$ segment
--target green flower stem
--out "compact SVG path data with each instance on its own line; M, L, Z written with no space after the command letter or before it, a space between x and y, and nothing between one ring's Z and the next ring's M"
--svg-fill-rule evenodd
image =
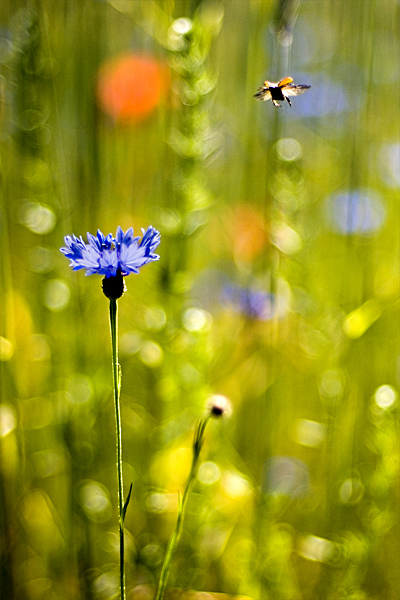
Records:
M163 600L172 560L174 554L182 532L183 523L185 511L189 495L193 486L196 476L199 464L200 452L204 442L204 436L205 428L210 418L209 414L198 422L195 432L193 446L193 456L191 468L182 499L179 504L177 521L175 529L169 541L165 555L161 572L157 593L156 600Z
M113 381L115 410L116 432L117 458L118 496L119 520L120 556L120 580L121 600L125 600L125 581L124 558L124 520L126 508L124 505L123 480L122 463L122 447L121 424L120 398L121 380L121 373L120 366L118 362L118 308L116 299L110 299L110 326L111 332L112 354Z

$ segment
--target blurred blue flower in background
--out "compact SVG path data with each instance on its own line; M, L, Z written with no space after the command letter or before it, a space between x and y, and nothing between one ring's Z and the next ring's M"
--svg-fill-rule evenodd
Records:
M383 224L385 220L386 212L383 204L380 198L376 193L366 190L354 190L356 191L339 193L329 197L326 204L326 216L329 228L335 232L344 235L355 234L366 235L370 235L376 232Z
M81 236L78 238L74 235L65 237L66 246L60 249L65 256L70 259L70 266L75 270L86 269L86 275L99 274L108 278L117 276L118 271L123 277L132 273L139 273L139 268L152 261L159 260L159 255L153 253L160 242L160 233L150 225L146 231L142 229L143 238L139 243L140 237L134 237L133 228L129 228L126 233L118 226L116 237L112 237L111 233L106 236L98 229L97 236L87 233L88 244L85 244Z
M312 92L307 97L296 103L296 110L293 114L288 112L289 116L293 118L301 117L322 117L330 115L334 115L349 110L350 106L349 98L345 86L332 80L321 74L310 74L294 73L292 76L296 82L309 84L313 87Z
M251 318L263 320L268 320L274 317L277 311L277 301L275 296L276 295L252 288L245 288L234 285L227 285L223 288L222 295L222 299L224 303L228 303L233 309Z

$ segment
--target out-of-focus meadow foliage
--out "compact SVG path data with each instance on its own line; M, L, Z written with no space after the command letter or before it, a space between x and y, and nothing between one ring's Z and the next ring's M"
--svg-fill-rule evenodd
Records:
M114 422L107 299L101 293L101 277L72 272L59 250L65 235L115 231L152 225L161 231L160 261L127 278L128 291L119 302L124 479L134 487L126 518L126 575L128 600L152 598L190 467L193 427L211 393L224 394L233 404L232 418L209 426L199 474L187 508L184 530L170 573L170 597L209 598L223 594L261 600L398 600L400 593L399 462L399 361L400 3L396 0L31 0L2 0L0 7L1 308L0 503L0 597L9 600L102 600L118 594L118 518ZM280 109L252 98L265 79L276 81L289 75L312 88Z

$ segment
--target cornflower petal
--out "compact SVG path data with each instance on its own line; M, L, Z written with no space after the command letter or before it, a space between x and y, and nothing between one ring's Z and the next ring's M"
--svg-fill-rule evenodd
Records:
M133 228L131 226L126 232L124 236L124 243L129 246L132 243L134 232Z
M69 258L73 259L82 257L82 254L85 249L85 245L82 238L77 238L75 235L71 236L67 236L64 238L67 247L64 247L60 249L65 255L68 259Z
M122 273L129 274L130 272L139 273L139 268L148 262L145 258L144 250L138 247L137 241L129 246L122 246L119 255L119 262Z
M107 277L115 276L119 267L119 263L117 253L114 248L110 250L103 250L101 253L99 263L99 267L98 273L106 276Z
M112 247L113 238L111 233L110 233L106 236L104 236L102 232L99 229L97 232L97 236L99 243L99 249L101 250L105 249L110 250Z
M90 245L96 250L101 251L102 243L98 236L96 237L91 234L88 231L87 233L87 238Z
M134 231L132 227L130 228L124 233L121 227L118 227L116 236L114 240L115 246L119 252L122 244L128 246L135 241L139 241L140 237L134 237Z
M71 258L70 266L72 266L74 270L79 270L85 268L87 271L86 275L93 274L97 272L99 265L99 254L95 249L88 245L87 245L81 250L81 255Z
M159 245L160 241L160 233L156 229L151 226L149 226L147 230L142 229L143 237L139 247L146 247L146 256L148 256L153 260L158 260L160 256L153 254L153 250Z
M124 236L124 233L121 227L119 226L118 225L116 236L114 241L117 248L122 244Z

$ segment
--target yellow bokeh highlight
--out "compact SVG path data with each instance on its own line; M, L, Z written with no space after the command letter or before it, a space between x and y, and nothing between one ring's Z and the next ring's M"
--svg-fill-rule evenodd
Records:
M14 353L14 347L11 341L4 337L0 336L0 361L7 361L11 359Z
M374 299L370 299L362 305L347 315L346 316L343 323L343 331L350 339L359 339L369 328L382 314L382 309L378 302Z
M154 458L151 468L151 476L154 483L159 486L172 491L176 491L177 487L182 490L186 484L187 479L189 475L192 458L192 449L183 447L175 447L158 453Z

